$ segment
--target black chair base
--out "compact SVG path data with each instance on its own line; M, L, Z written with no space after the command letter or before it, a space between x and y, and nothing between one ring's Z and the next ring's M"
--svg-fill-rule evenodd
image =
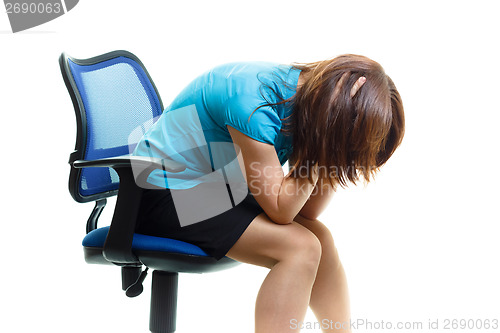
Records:
M142 268L142 264L154 270L152 276L152 281L150 313L150 331L154 333L173 333L176 329L177 297L178 289L178 272L193 273L198 273L213 272L227 269L239 265L240 263L228 257L224 257L218 260L212 257L150 251L133 251L139 260L136 265L122 266L122 289L126 290L136 282L141 274ZM99 264L116 265L104 259L102 247L84 247L84 254L86 262L92 264Z

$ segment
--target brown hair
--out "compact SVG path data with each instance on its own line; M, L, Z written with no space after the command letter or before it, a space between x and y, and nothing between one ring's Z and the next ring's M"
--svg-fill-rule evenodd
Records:
M297 176L302 168L306 168L317 163L320 171L320 177L328 179L331 185L335 188L339 185L343 187L350 183L355 183L362 177L367 182L392 155L403 139L405 127L404 112L401 98L393 82L378 63L366 57L358 55L346 54L328 60L302 64L293 64L295 68L300 69L305 77L304 83L298 87L295 95L274 105L288 103L292 108L290 119L286 119L282 130L291 134L293 138L293 151L290 159L293 175ZM352 97L351 89L360 77L365 77L366 81Z

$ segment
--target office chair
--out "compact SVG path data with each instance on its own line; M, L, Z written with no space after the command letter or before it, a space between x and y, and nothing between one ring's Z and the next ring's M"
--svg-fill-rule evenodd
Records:
M135 131L144 132L163 111L162 101L152 80L141 61L132 53L125 51L114 51L88 59L75 59L62 52L59 62L63 78L72 100L77 121L76 147L69 159L70 168L69 189L71 195L78 203L95 202L95 206L87 221L86 232L83 242L84 257L87 263L113 265L121 267L123 289L130 298L142 293L142 284L149 268L153 269L151 296L150 321L149 328L152 333L170 333L176 331L178 273L199 273L219 271L233 267L239 263L227 257L217 260L195 245L176 240L134 233L141 195L150 185L145 181L152 170L161 169L172 172L180 172L186 167L172 160L148 158L129 155L140 137L130 136ZM118 195L110 226L97 228L98 219L106 204L106 198Z

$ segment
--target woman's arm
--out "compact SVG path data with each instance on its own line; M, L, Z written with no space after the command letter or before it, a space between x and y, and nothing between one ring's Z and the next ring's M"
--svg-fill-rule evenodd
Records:
M285 224L291 223L302 208L311 194L316 184L318 178L316 169L309 170L313 173L313 184L306 178L293 178L289 175L285 176L281 165L276 154L274 146L266 143L260 142L249 137L229 126L227 126L234 143L241 149L242 160L240 160L240 164L244 170L248 187L259 204L274 223Z
M322 178L318 180L314 189L307 201L298 214L299 215L307 219L316 220L330 202L335 192L332 187L328 179ZM291 158L288 162L290 171L295 163Z
M306 202L298 214L303 217L311 220L315 220L324 210L330 202L335 192L332 187L326 179L320 179L317 183L311 195Z

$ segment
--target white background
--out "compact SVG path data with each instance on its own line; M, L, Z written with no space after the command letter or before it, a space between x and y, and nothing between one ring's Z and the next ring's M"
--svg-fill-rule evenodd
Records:
M0 325L1 332L146 332L148 327L150 277L145 282L145 292L137 299L127 299L121 289L119 268L85 264L81 245L92 204L77 204L67 191L68 157L73 149L76 130L73 107L60 74L57 59L62 50L77 58L86 58L117 49L131 50L144 62L156 84L166 106L193 77L220 63L243 60L267 60L285 63L321 60L345 53L363 54L381 63L396 84L404 101L407 129L403 144L372 184L339 191L321 219L331 228L349 280L353 319L365 319L374 322L421 321L426 329L428 320L465 319L500 319L499 164L499 38L500 26L496 1L243 1L164 1L84 0L65 16L22 33L12 34L6 13L0 12L0 56L1 214L0 251L3 261L0 276L2 310ZM201 275L180 274L178 313L178 332L253 332L254 299L267 270L247 264L228 271ZM109 222L114 202L110 201L101 219L101 226ZM309 311L306 321L316 320Z

